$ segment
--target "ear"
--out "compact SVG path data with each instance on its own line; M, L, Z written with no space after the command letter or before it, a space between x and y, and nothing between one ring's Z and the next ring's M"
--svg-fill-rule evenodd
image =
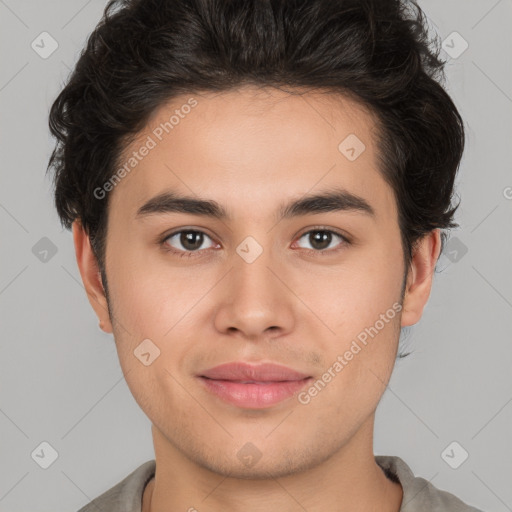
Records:
M74 220L72 227L73 237L77 262L81 276L89 301L99 320L99 326L104 332L109 333L113 332L108 310L108 306L99 268L97 261L91 246L89 236L84 230L79 220Z
M403 303L401 322L402 327L409 326L417 323L421 317L425 306L429 298L436 264L441 250L441 242L440 229L435 229L427 234L418 241L413 251L413 256L409 267Z

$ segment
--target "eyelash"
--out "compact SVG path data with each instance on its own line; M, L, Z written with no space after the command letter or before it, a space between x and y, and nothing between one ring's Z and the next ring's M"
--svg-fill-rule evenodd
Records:
M178 234L186 232L189 233L202 233L211 239L211 237L206 233L200 230L194 229L182 229L165 235L162 239L159 240L159 244L166 252L171 253L181 258L186 257L184 258L199 257L203 251L210 251L210 249L191 251L184 251L171 248L166 243L169 239ZM334 254L342 250L345 245L350 245L351 241L346 236L335 230L329 229L322 227L316 227L301 234L296 240L299 240L306 235L317 232L330 233L335 235L341 238L342 242L338 248L334 249L315 250L313 249L303 249L309 253L322 256Z

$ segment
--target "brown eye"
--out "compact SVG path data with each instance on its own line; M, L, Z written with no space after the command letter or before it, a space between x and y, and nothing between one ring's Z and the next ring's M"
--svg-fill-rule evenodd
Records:
M344 245L344 243L348 243L348 240L343 236L331 230L319 229L307 231L298 240L305 239L311 246L304 248L319 252L328 252L332 249L333 251L337 250L336 246ZM336 238L344 242L340 244L336 244ZM333 242L335 248L333 248Z
M181 230L170 235L162 242L170 247L177 252L192 252L197 251L200 249L207 249L210 247L203 247L204 242L206 237L211 240L209 236L200 231L192 230Z

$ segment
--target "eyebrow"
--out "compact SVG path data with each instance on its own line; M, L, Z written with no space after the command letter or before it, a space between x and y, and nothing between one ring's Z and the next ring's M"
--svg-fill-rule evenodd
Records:
M375 212L372 206L363 198L340 188L336 188L312 195L304 196L280 207L277 212L278 220L287 219L312 214L317 214L338 211L359 212L375 218ZM229 220L230 217L225 209L216 201L185 196L170 191L166 191L148 200L137 210L136 218L144 218L155 214L170 213L184 213L214 218L221 220Z

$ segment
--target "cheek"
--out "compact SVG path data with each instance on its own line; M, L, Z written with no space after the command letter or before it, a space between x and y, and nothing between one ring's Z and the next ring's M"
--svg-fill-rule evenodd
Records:
M399 306L402 278L402 267L396 263L396 259L392 258L376 257L371 254L355 258L353 262L329 273L307 272L310 276L302 287L302 294L298 293L305 301L310 309L342 344L356 335L365 328L374 325L377 320L391 308L393 316ZM330 335L326 330L327 339Z
M377 406L385 390L393 369L400 322L399 315L393 310L388 314L387 323L383 321L375 326L375 321L366 328L353 330L353 337L343 330L338 333L337 342L330 347L325 359L325 372L317 377L317 379L301 398L301 403L308 402L320 414L325 414L325 421L334 418L343 418L346 428L356 428Z
M331 331L319 339L324 339L322 349L325 354L326 373L329 369L336 375L328 385L323 399L334 404L365 404L370 408L380 399L391 374L394 364L400 331L402 268L399 250L387 251L383 247L376 256L361 257L347 270L341 271L319 281L308 291L308 305Z
M169 332L200 299L207 287L204 280L197 272L165 264L163 257L151 258L143 258L144 252L148 252L148 248L140 248L140 252L124 253L122 258L112 257L113 264L109 276L109 287L117 318L134 336L161 339Z

